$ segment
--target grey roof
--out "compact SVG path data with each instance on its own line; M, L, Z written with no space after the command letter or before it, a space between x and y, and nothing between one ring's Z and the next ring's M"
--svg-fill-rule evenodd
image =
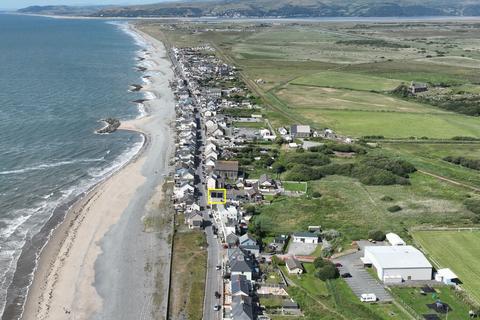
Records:
M231 278L231 287L232 295L236 295L240 293L243 293L248 296L250 292L250 283L247 279L245 275L232 275Z
M229 244L235 244L237 243L239 238L238 237L236 234L232 233L230 233L226 238L226 242Z
M318 238L318 234L317 234L310 232L297 232L292 235L296 237L315 238Z
M244 257L237 257L237 258L230 261L230 268L231 272L243 272L241 273L248 272L253 272L253 266L252 266L250 258Z
M254 317L253 312L253 308L251 298L242 296L234 296L232 299L232 306L231 315L233 320L252 320Z
M302 264L297 260L293 258L289 258L286 260L286 264L289 270L291 270L296 268L303 269Z
M256 239L255 239L248 233L245 234L239 237L239 243L242 244L248 242L255 243L255 244L257 243Z

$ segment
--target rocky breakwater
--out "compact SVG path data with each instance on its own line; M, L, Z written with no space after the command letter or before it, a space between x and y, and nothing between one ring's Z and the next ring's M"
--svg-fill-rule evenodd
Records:
M114 118L109 118L100 120L106 124L103 128L96 130L96 133L99 134L106 134L115 132L119 127L120 125L121 124L119 120Z

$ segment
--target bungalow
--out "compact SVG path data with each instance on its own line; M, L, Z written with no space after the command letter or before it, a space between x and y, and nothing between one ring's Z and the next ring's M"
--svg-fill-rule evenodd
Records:
M286 260L286 266L289 274L302 274L303 272L303 267L301 263L296 259L292 257L291 257Z
M199 229L203 227L204 220L203 219L202 215L197 211L193 211L187 214L186 215L186 222L189 228L192 229Z
M435 280L439 282L442 282L447 285L453 285L457 284L458 280L458 277L451 269L447 268L442 268L444 269L439 269L435 275Z
M319 244L318 243L319 239L318 234L313 233L309 232L298 232L293 234L293 242L296 243Z

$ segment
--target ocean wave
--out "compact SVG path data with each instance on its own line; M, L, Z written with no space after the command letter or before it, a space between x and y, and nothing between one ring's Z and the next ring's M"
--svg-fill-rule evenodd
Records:
M152 100L157 99L157 97L155 93L150 91L144 91L144 98L147 100Z
M134 41L136 45L146 48L148 45L144 38L142 37L131 29L128 22L118 21L108 21L105 23L113 25L117 27L131 37Z
M29 172L33 171L44 170L50 168L58 167L61 166L68 165L85 162L101 162L106 160L104 158L100 158L98 159L85 159L69 160L52 163L45 163L34 166L18 169L8 170L4 171L0 171L0 175L20 174Z
M138 108L139 114L136 118L136 119L140 119L146 117L148 114L147 110L145 106L146 105L142 103L138 103Z

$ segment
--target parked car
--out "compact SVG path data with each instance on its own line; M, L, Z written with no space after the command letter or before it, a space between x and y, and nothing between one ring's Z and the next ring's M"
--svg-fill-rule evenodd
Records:
M217 290L215 293L215 296L218 300L221 296L221 295Z
M217 265L216 268L216 270L221 270L221 265Z
M350 273L346 272L347 273L342 273L341 276L343 278L351 278L352 276Z
M221 308L221 306L219 305L215 305L214 307L214 311L219 311Z
M376 295L372 293L367 293L369 294L362 294L360 298L361 302L376 302L377 300L377 299Z

